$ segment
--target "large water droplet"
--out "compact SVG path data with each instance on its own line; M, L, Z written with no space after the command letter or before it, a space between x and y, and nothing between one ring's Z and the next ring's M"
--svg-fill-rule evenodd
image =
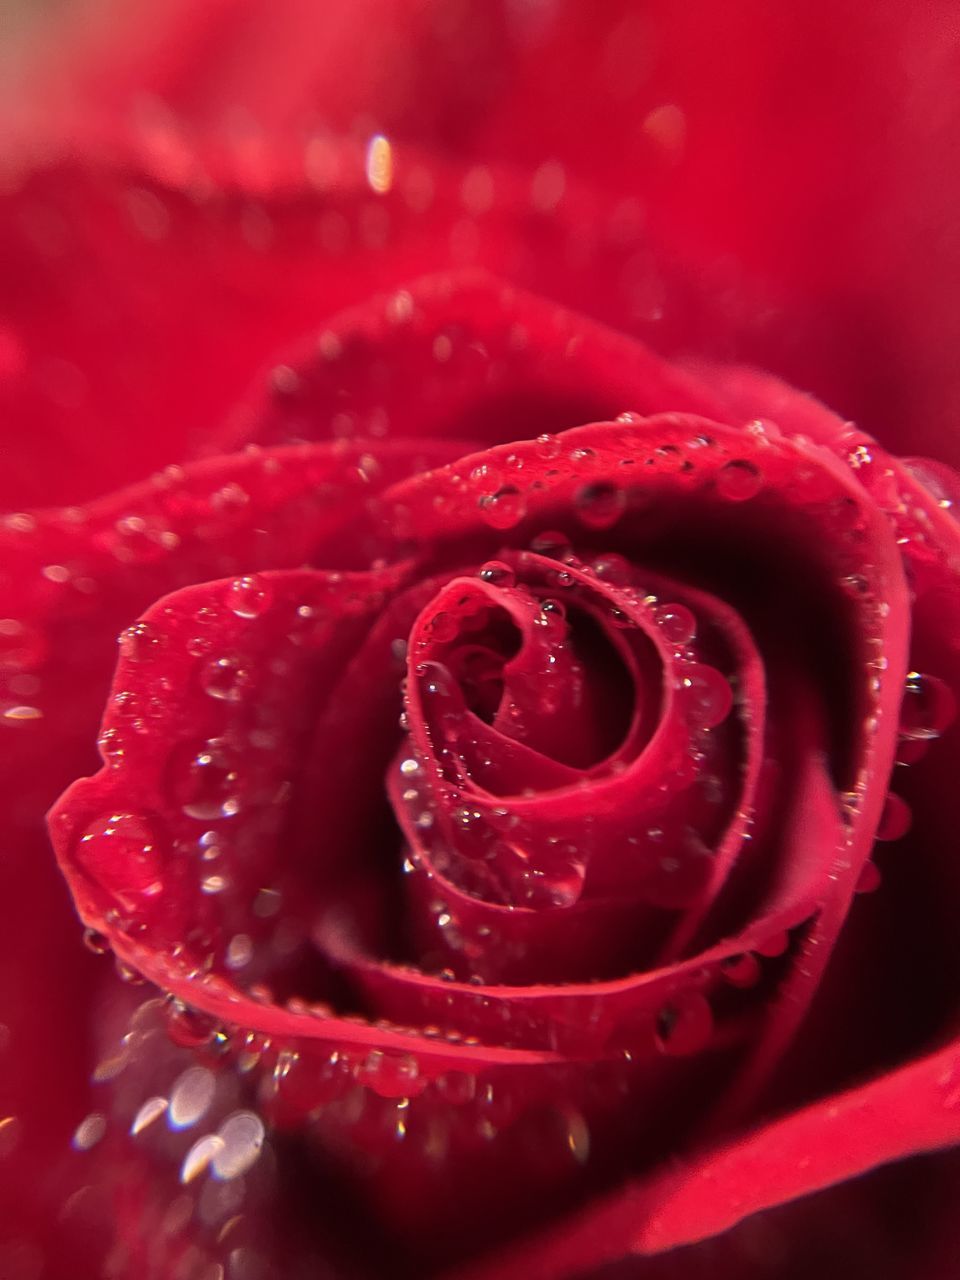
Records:
M929 675L912 671L907 675L900 716L900 736L908 741L923 741L937 738L955 720L957 709L957 700L952 690L942 679Z
M487 524L496 529L508 529L517 525L526 514L526 500L518 488L512 485L504 485L494 493L481 498L479 504L481 516Z
M696 619L691 611L681 604L663 604L655 610L654 617L664 636L670 644L680 647L690 644L695 639L697 627Z
M626 504L626 494L622 488L605 482L596 482L583 487L576 493L574 501L580 521L591 529L606 529L616 523L624 512Z
M721 723L729 713L733 704L733 693L729 683L719 670L707 665L694 663L684 666L681 671L678 689L678 701L692 722L704 728L711 728Z

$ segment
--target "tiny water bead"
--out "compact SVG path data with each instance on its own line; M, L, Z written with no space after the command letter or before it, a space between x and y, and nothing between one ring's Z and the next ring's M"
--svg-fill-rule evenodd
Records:
M724 464L716 475L716 487L718 494L726 500L738 502L747 500L759 493L763 485L763 478L759 469L752 463L744 459L734 459Z
M495 529L504 530L512 528L519 524L526 514L526 500L519 489L512 485L503 485L494 493L481 497L479 501L480 514L486 523Z
M268 585L258 575L249 575L238 578L230 584L226 594L226 599L229 609L239 617L252 620L264 613L269 606L272 594Z
M926 741L938 738L956 719L957 701L953 692L943 679L914 671L907 674L900 714L899 732L902 739L909 741Z
M153 899L162 892L161 861L156 837L150 824L140 815L120 812L109 815L90 823L81 837L77 847L77 859L81 866L124 905L133 908L139 899Z

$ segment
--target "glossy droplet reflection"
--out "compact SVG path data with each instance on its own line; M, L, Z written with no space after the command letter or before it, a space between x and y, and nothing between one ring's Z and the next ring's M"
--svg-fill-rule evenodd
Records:
M485 522L495 529L504 530L512 528L522 520L526 512L526 502L524 496L516 486L504 485L494 493L481 498L479 502L480 513Z
M209 820L237 815L241 807L237 763L233 753L224 741L212 739L195 746L187 745L174 754L171 760L170 783L172 798L187 816L200 820Z
M271 594L263 580L256 575L240 577L229 586L226 597L228 606L238 617L249 619L257 617L264 613L270 604Z
M479 571L479 577L484 581L503 588L514 586L516 579L515 572L511 566L502 561L493 560L485 563Z
M955 721L957 709L956 697L946 682L932 675L911 671L906 678L903 700L901 706L899 731L902 738L908 741L928 741L938 737Z
M690 610L680 604L663 604L655 610L654 617L664 636L670 643L679 647L690 644L696 637L696 619Z
M677 693L679 702L691 722L705 728L711 728L720 724L730 712L733 704L733 693L729 682L717 669L705 664L693 663L682 667Z
M236 658L228 655L213 659L200 670L200 685L208 695L218 700L229 701L239 701L249 685L249 675Z

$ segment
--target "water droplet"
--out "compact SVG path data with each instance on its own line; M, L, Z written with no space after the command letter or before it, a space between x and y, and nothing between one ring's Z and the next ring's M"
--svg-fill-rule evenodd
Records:
M98 740L98 749L105 764L116 768L122 763L125 752L124 738L121 730L115 727L109 727L102 732Z
M876 840L888 842L899 840L909 831L912 820L911 811L906 801L894 793L889 793L886 799L876 832Z
M224 656L210 661L200 671L200 685L208 695L219 700L232 701L240 701L250 684L250 674L241 667L237 658Z
M171 1089L168 1116L168 1122L171 1128L179 1130L191 1127L199 1121L207 1112L214 1098L216 1083L213 1073L206 1068L197 1066L189 1068L180 1075Z
M140 662L155 654L162 644L162 638L153 625L144 621L133 624L122 632L118 638L121 656L130 661Z
M559 457L562 447L561 441L554 435L545 433L538 436L535 441L535 450L539 458L545 461L552 461Z
M689 993L677 997L661 1010L656 1022L655 1041L661 1052L673 1056L679 1056L698 1052L708 1044L713 1030L713 1015L707 999L701 993Z
M167 1032L172 1042L182 1048L196 1048L206 1045L213 1039L218 1027L217 1021L208 1014L185 1005L177 999L170 1003L167 1012Z
M86 948L93 954L100 956L107 954L110 950L110 943L108 938L103 934L92 928L89 927L84 929L83 938L83 942Z
M626 505L626 494L622 488L602 481L584 486L576 492L574 501L581 522L592 529L606 529L616 523L624 512Z
M705 728L711 728L720 724L730 712L733 704L733 694L730 684L718 670L705 664L690 664L683 667L678 689L678 700L692 722Z
M595 558L591 563L591 567L599 579L614 586L627 586L633 578L633 568L628 560L620 554L609 552Z
M906 678L905 690L901 708L899 729L901 738L911 741L923 741L936 738L951 725L956 716L957 700L951 688L942 680L933 676L911 671Z
M762 489L763 479L760 470L752 463L743 459L734 459L723 465L717 473L716 488L721 497L731 501L743 501L753 497Z
M759 981L761 974L760 964L755 955L749 952L730 957L721 963L721 973L724 979L732 985L739 988L748 988L753 986Z
M161 861L153 829L142 817L129 813L116 813L97 820L89 825L78 843L76 857L84 869L129 909L133 909L137 900L154 898L162 892Z
M523 518L526 513L526 502L524 496L515 485L503 485L493 494L482 497L479 503L481 516L487 524L496 529L508 529L517 525Z
M654 611L654 618L668 642L678 647L686 646L695 639L697 627L696 620L692 612L683 605L675 604L663 604Z
M225 1181L238 1177L245 1173L255 1164L261 1153L265 1137L264 1125L259 1116L249 1111L238 1111L229 1116L220 1127L217 1134L219 1143L211 1158L214 1175Z
M269 606L273 594L263 579L256 575L248 575L239 578L230 584L226 594L227 604L233 613L242 618L251 619L262 615Z
M207 820L234 816L240 811L239 779L233 755L221 740L211 739L197 746L189 746L173 755L171 762L171 790L173 798L187 816L200 820Z
M430 621L430 635L432 640L442 643L454 640L459 633L458 619L455 615L445 611L440 611L433 616Z
M515 572L511 566L502 561L493 560L485 563L481 568L478 576L484 581L503 588L508 588L514 586L516 579Z
M869 894L875 892L880 886L882 878L880 871L875 862L867 861L862 868L858 878L855 890L857 894Z
M543 557L563 561L568 561L572 555L572 546L570 538L562 532L553 530L539 532L530 542L530 550L534 553Z

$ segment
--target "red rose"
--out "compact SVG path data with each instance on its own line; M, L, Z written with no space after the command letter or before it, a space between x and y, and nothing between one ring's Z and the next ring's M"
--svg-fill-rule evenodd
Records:
M156 28L171 53L132 70L130 36L75 69L17 107L22 156L4 198L10 322L1 346L11 407L35 428L13 448L4 538L3 721L9 740L3 1009L7 1060L0 1154L12 1174L0 1205L3 1273L137 1277L360 1276L806 1276L820 1269L912 1279L952 1275L960 1109L950 803L956 756L960 550L950 469L888 450L956 458L949 309L909 235L872 216L820 241L835 205L822 181L830 169L847 199L884 192L863 140L890 102L877 88L897 49L929 68L948 46L937 14L878 9L866 81L804 204L792 164L778 169L732 74L699 75L711 34L629 5L607 24L570 13L403 5L409 44L358 63L371 23L291 5L286 24L250 4ZM744 7L729 20L757 28L734 52L752 71L818 28ZM691 205L739 155L766 170L773 209L721 197L706 224ZM909 160L929 229L949 225L949 199L924 165L957 118L946 111ZM113 951L119 971L82 951L39 821L58 791L79 776L50 812L52 842L94 952ZM858 417L858 426L733 355L794 373ZM225 136L219 110L241 84L255 124ZM795 109L795 145L826 143L808 92ZM911 106L892 113L891 155L916 142ZM129 131L130 85L178 103L179 114L141 97ZM806 82L788 61L764 102ZM577 108L556 145L551 124L569 104L571 58ZM216 51L181 76L190 49L214 32ZM884 1204L909 1201L911 1228L894 1231ZM325 81L323 130L303 105ZM173 458L153 479L95 496ZM357 75L323 69L332 47Z

